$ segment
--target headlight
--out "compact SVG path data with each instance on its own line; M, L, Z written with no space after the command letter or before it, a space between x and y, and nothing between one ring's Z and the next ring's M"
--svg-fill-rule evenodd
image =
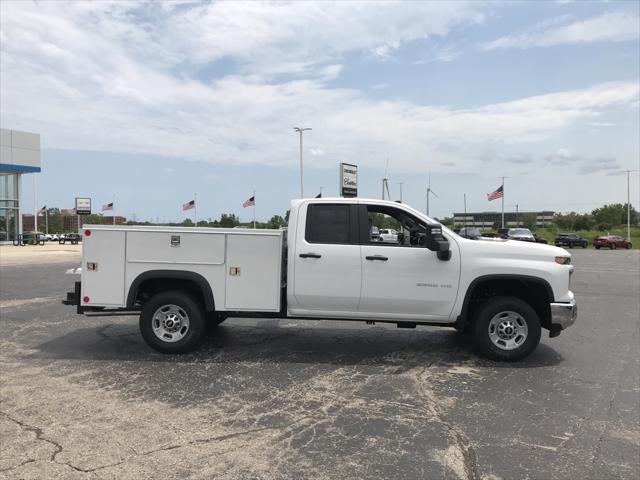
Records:
M560 256L556 256L555 258L555 262L561 265L570 265L571 263L571 257Z

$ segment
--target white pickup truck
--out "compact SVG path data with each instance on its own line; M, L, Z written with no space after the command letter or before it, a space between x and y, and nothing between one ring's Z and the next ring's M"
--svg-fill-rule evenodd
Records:
M208 323L217 324L230 317L254 317L351 320L393 323L402 328L413 328L417 325L449 326L472 334L479 353L496 360L518 360L530 354L538 345L543 327L553 338L576 321L577 307L569 285L573 268L570 253L559 247L508 240L490 241L464 239L406 204L370 199L324 198L293 200L287 230L268 230L87 225L83 232L81 279L63 302L88 315L139 314L140 333L151 347L166 354L192 351L202 339ZM381 218L399 232L393 243L372 239L371 233Z

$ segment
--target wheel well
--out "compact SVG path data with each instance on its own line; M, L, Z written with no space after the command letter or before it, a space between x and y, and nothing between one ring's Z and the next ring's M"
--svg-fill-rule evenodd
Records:
M127 308L135 308L141 306L149 299L156 294L163 291L182 291L191 295L201 304L206 312L214 312L215 308L212 291L207 281L201 276L192 272L171 272L167 274L162 272L146 272L135 279L130 288L127 300Z
M463 308L462 317L463 324L465 328L473 322L477 310L482 303L490 298L497 296L512 296L527 302L537 313L542 326L547 329L551 329L551 313L550 304L553 300L550 286L543 281L525 278L499 278L482 280L470 286L470 290L467 294Z

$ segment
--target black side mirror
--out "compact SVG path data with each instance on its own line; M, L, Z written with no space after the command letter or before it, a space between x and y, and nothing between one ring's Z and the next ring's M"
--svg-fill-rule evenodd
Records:
M449 260L451 256L449 241L444 236L442 233L442 227L439 225L427 225L426 240L426 246L429 250L437 252L439 260Z

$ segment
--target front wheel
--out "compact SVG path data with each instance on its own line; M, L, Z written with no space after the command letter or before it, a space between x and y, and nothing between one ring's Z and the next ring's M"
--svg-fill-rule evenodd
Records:
M632 247L632 245L633 244L630 243L626 244L626 248L629 249L633 248Z
M598 245L596 245L595 248L599 250L601 247Z
M614 243L610 245L610 249L612 250L617 248L617 245Z
M539 318L535 310L527 302L515 297L501 296L488 299L479 309L473 327L475 344L480 353L488 358L501 361L515 361L523 359L534 351L539 344L541 333L541 326Z
M139 325L141 333L146 343L152 348L162 353L186 353L194 350L205 334L206 324L201 305L189 294L179 291L159 292L144 305L140 316Z

